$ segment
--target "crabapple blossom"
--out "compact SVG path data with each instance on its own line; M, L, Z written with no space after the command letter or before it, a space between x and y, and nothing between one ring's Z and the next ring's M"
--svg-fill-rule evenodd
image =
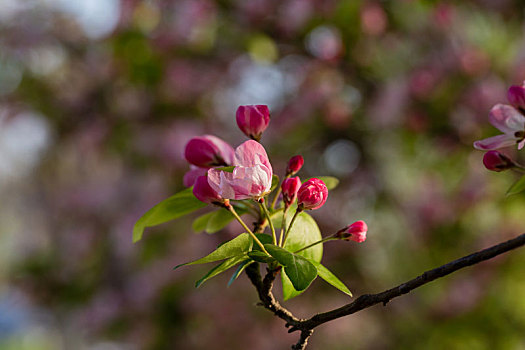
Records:
M497 104L490 110L489 119L490 123L498 129L504 134L495 136L482 140L474 142L474 148L481 150L494 150L510 146L517 143L520 150L525 144L525 116L520 113L517 109L509 105Z
M233 163L235 167L232 172L225 171L220 169L208 169L208 181L210 186L223 198L238 200L252 198L256 199L262 197L270 191L272 180L273 171L266 152L263 146L259 143L250 139L236 148Z
M268 106L264 105L246 105L244 106L239 106L236 113L236 118L237 124L241 131L249 137L255 140L259 141L262 134L267 127L269 123L270 119L270 115L269 111Z
M207 168L203 168L192 165L190 165L190 171L186 172L183 178L183 184L185 187L189 187L193 186L196 180L199 176L203 176L206 175L208 169Z
M299 189L298 194L298 208L309 210L316 209L320 208L326 201L328 194L328 190L324 182L317 178L311 178L304 183Z
M202 136L192 138L186 145L184 154L187 161L197 167L208 168L216 166L227 166L232 164L234 155L234 150L230 145L218 137L210 135L204 135Z

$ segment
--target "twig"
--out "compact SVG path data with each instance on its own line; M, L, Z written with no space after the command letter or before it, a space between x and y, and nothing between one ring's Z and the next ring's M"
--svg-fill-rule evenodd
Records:
M419 276L397 286L382 292L375 294L365 294L360 296L353 302L333 310L315 315L309 319L303 320L296 318L291 312L284 308L276 301L271 292L273 281L278 271L269 271L262 282L258 267L254 268L254 264L250 265L250 272L247 267L247 273L250 279L258 291L260 299L264 306L276 315L286 321L286 326L291 327L288 332L301 331L300 339L291 349L305 349L308 339L311 335L315 327L330 321L346 316L350 315L379 303L386 305L392 299L407 293L434 280L448 275L458 270L490 259L507 252L525 245L525 234L522 234L515 238L463 257L431 270L425 272Z

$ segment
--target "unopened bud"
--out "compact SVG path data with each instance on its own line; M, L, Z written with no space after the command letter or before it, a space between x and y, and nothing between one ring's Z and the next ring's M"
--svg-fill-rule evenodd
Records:
M259 141L262 134L267 127L269 123L270 119L270 113L267 105L247 105L245 106L239 106L236 113L236 119L238 126L244 134L253 139Z
M499 172L509 169L513 168L517 165L509 158L503 154L497 151L490 151L484 154L483 163L485 167L489 170Z
M365 241L368 228L366 223L361 220L355 222L343 229L339 231L334 235L336 238L348 240L352 240L356 242L361 243Z
M195 181L193 189L193 193L197 199L205 203L219 205L224 205L224 199L209 185L208 180L206 176L199 176Z
M315 178L311 178L304 183L299 189L298 194L298 208L308 210L317 209L321 207L326 201L328 194L328 190L326 186L322 180Z
M292 157L289 161L286 173L287 176L292 176L296 174L302 167L304 163L304 159L301 155L297 155Z
M288 178L284 180L281 186L283 197L283 201L285 204L285 208L287 208L296 200L298 191L301 185L301 182L299 177L291 177L293 178Z
M525 113L525 83L524 81L524 85L519 86L515 85L510 87L508 91L507 97L509 101L514 107L518 109L523 113Z
M184 154L187 161L197 167L208 168L216 166L227 166L232 164L235 152L231 146L220 138L210 135L206 135L192 138L186 145Z

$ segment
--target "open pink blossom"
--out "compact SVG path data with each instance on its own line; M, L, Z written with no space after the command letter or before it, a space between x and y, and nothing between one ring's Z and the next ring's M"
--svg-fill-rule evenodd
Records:
M218 137L211 135L205 135L193 138L186 144L184 156L189 163L202 168L209 168L215 166L224 166L231 165L234 157L234 150L230 145Z
M237 199L260 198L270 191L273 171L266 152L263 146L259 143L250 139L236 148L233 163L235 167L232 172L216 169L209 169L208 174L208 181L210 185L222 198L233 199Z
M482 140L474 142L474 148L481 150L494 150L518 144L518 149L522 149L525 144L525 117L515 108L509 105L497 104L491 110L489 116L489 120L491 124L504 133L504 134L495 136Z

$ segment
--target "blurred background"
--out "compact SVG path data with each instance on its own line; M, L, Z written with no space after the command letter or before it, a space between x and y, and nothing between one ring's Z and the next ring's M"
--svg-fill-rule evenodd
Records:
M171 271L176 264L202 256L239 231L236 222L215 235L192 233L192 216L148 230L140 243L131 244L132 225L151 206L182 188L182 176L189 168L181 155L188 138L205 133L216 134L236 146L245 140L233 117L240 104L269 104L273 119L262 140L279 176L291 155L302 154L306 163L299 176L332 175L342 180L323 208L313 213L325 235L361 218L370 225L366 243L337 242L326 245L323 262L357 294L378 292L416 276L420 272L524 232L524 195L505 197L505 191L518 177L513 173L491 173L482 167L482 152L472 149L472 141L499 133L488 124L488 111L496 102L506 103L506 89L525 80L525 5L519 0L436 1L278 0L77 0L0 0L0 350L91 349L95 350L173 349L286 349L297 340L297 334L287 334L282 321L256 305L256 293L244 275L227 289L228 272L195 289L194 282L208 270L207 265ZM525 349L525 251L521 249L431 283L404 297L319 327L310 341L311 349ZM343 305L351 299L318 279L305 294L284 304L301 317ZM510 148L506 154L525 160Z

